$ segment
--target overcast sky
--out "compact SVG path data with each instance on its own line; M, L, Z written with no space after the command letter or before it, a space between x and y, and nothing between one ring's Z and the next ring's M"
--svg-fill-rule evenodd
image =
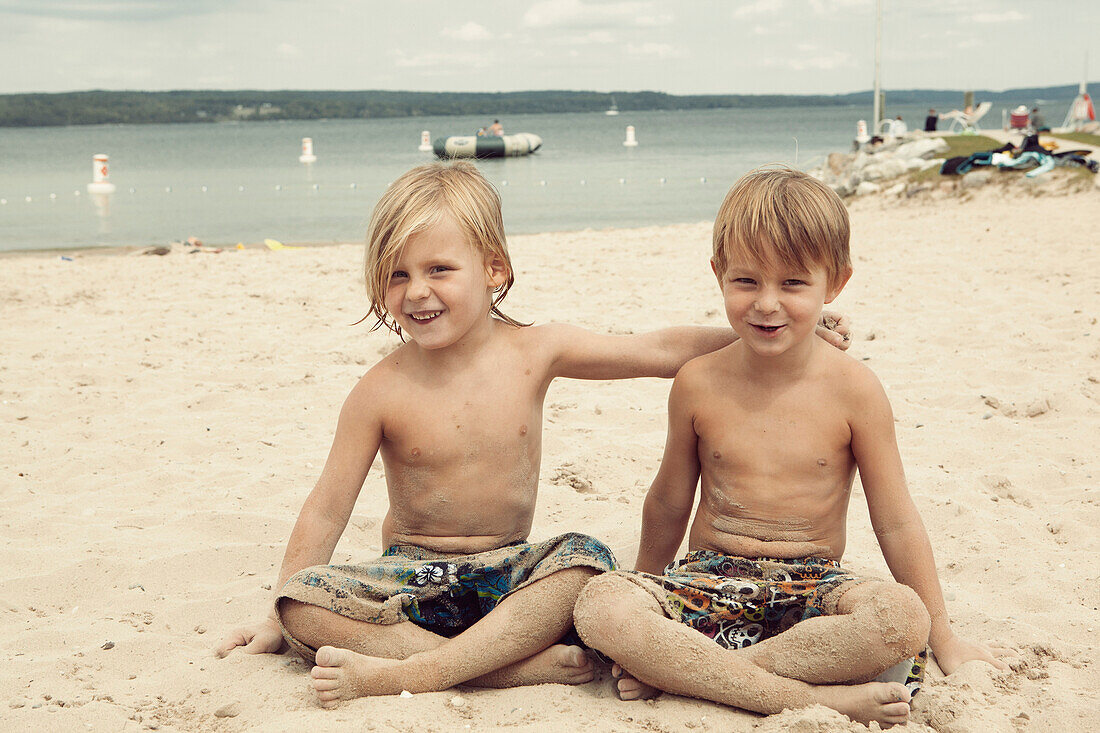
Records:
M872 88L874 49L874 0L515 0L448 2L433 0L0 0L0 93L100 89L354 89L504 91L536 89L655 90L673 93L839 93ZM1090 52L1090 78L1100 77L1100 0L885 0L882 85L886 88L998 89L1078 83L1083 75L1086 51Z

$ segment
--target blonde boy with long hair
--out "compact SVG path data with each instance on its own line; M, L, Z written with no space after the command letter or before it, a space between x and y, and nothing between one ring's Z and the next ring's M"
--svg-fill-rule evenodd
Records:
M990 649L957 638L950 627L928 538L906 486L889 402L877 378L865 365L812 337L823 307L838 295L851 275L848 211L832 190L802 172L783 168L753 171L730 189L714 224L712 267L723 295L727 316L740 341L687 363L676 376L669 398L669 427L664 456L644 504L636 571L603 574L586 585L575 610L576 629L587 644L616 660L619 691L624 700L647 696L656 688L764 713L821 703L866 723L894 724L907 720L911 691L919 685L922 653L928 644L946 674L973 658L1006 668ZM896 582L858 579L838 564L845 548L846 513L856 469L860 474L874 532ZM684 559L674 560L690 518L698 484L701 492ZM897 681L871 681L900 662L903 674Z
M539 543L527 543L534 512L541 455L542 408L548 385L557 377L600 380L647 376L670 377L689 359L727 345L736 336L726 328L675 328L641 335L609 336L562 324L526 327L499 309L514 279L503 227L499 195L472 164L460 162L422 165L399 177L380 198L369 225L365 274L371 315L407 341L361 377L342 407L331 451L317 483L305 501L288 542L278 580L278 592L268 619L232 632L216 650L222 657L238 645L253 653L279 651L286 644L315 664L311 672L318 702L327 707L357 696L440 690L461 683L497 687L550 682L577 684L593 679L592 666L581 647L559 641L571 630L573 605L583 585L596 573L614 568L614 560L606 545L574 532ZM373 461L381 452L390 504L382 525L384 556L358 565L328 566ZM834 344L842 345L840 334L822 331Z

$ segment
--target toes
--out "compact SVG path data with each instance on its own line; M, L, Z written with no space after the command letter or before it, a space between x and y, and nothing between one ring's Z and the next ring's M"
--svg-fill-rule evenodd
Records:
M317 650L316 657L316 665L326 667L339 666L343 657L344 651L330 646L323 646Z
M617 663L613 663L611 670L611 674L613 678L618 679L622 677L624 672L622 666Z
M562 662L564 666L575 667L590 667L591 664L586 654L580 647L574 646L565 648L565 652L562 656Z
M317 692L336 690L339 686L339 681L335 679L323 678L315 678L313 682L313 687Z
M911 694L908 689L899 683L888 683L876 691L875 698L880 704L887 705L894 703L904 704L908 710L908 704L911 698Z
M335 667L315 666L311 670L311 677L316 680L325 679L335 679L338 671Z

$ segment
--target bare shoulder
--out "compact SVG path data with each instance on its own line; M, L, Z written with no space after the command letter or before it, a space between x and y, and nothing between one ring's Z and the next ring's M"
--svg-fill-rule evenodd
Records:
M861 408L886 402L886 395L881 382L873 370L860 360L835 348L829 347L820 350L824 373L832 392L850 404Z
M728 357L726 348L691 359L683 365L676 374L673 384L673 393L680 399L691 400L704 397L721 387L722 378L728 374Z
M345 402L345 411L351 410L355 412L378 412L399 390L399 386L402 381L402 363L410 359L410 346L406 344L399 347L373 365L354 385Z

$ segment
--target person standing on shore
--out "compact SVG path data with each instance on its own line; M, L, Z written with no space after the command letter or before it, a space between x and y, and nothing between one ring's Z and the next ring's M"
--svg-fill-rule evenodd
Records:
M503 136L503 128L499 120L500 119L495 119L489 129L489 133L494 136Z
M925 119L924 128L924 132L934 132L937 130L938 120L938 115L935 109L929 109L928 114Z

